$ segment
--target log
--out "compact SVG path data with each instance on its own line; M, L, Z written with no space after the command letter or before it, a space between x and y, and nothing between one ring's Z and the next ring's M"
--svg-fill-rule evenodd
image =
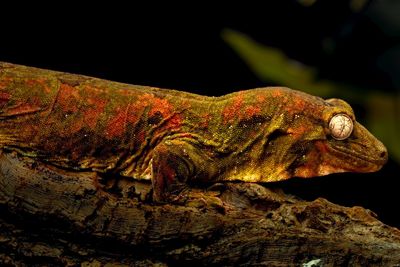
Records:
M237 183L217 184L207 188L191 188L186 193L187 197L168 204L154 204L149 199L151 184L145 181L137 181L120 177L110 177L106 180L94 173L53 170L51 166L11 153L2 153L0 157L0 264L18 266L173 266L187 264L198 266L259 266L392 266L400 262L400 231L379 221L374 213L361 207L341 207L321 198L308 202L286 194L281 190L273 190L261 185L249 183Z

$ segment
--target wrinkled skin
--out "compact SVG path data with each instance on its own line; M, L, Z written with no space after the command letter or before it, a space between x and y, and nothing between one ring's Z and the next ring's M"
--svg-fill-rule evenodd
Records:
M152 179L155 201L167 200L176 195L190 182L213 182L231 180L250 182L265 182L278 181L294 177L312 177L341 172L370 172L379 170L388 159L385 146L356 121L352 109L346 102L336 99L326 100L297 91L279 87L255 89L237 92L219 97L209 97L171 90L122 84L79 75L74 75L4 63L0 63L0 148L6 152L12 152L41 161L62 169L116 174L137 179ZM347 114L355 125L350 136L344 140L337 140L332 137L328 126L330 118L339 113Z

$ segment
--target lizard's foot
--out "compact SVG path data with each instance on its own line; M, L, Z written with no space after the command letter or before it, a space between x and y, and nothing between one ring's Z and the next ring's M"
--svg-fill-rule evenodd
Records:
M187 195L186 193L189 189L187 185L185 184L180 184L179 186L175 184L173 190L163 189L157 188L153 188L153 195L152 193L153 198L153 202L160 203L184 203L187 199Z

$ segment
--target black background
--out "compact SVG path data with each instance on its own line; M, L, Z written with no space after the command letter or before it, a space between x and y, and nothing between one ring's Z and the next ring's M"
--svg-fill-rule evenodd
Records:
M238 30L247 34L264 44L282 49L289 56L303 63L318 67L319 77L353 84L366 88L380 88L385 91L396 91L396 82L390 69L382 69L378 63L380 57L385 51L399 42L399 38L387 33L370 18L373 1L360 12L355 12L349 8L349 1L318 1L309 8L296 1L271 1L265 5L236 5L214 6L178 5L174 7L155 3L148 7L107 5L98 3L84 7L77 3L61 4L57 6L27 6L1 7L0 60L15 63L86 75L133 84L147 85L188 91L206 95L220 95L242 89L273 85L259 80L221 38L221 31L226 28ZM376 212L381 220L390 225L400 227L400 217L398 213L398 179L395 174L400 172L400 166L391 160L380 172L371 174L344 174L304 180L294 179L273 185L309 200L324 197L335 203L347 206L363 206ZM362 118L363 108L355 107L357 115Z

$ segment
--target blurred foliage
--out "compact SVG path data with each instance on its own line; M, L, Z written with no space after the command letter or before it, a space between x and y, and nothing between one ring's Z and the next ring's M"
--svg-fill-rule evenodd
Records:
M255 74L263 81L292 88L325 98L341 98L352 103L361 106L365 110L364 125L387 146L391 157L400 163L400 126L399 122L400 110L400 97L392 93L385 93L377 89L375 90L360 88L350 85L328 80L321 80L317 78L317 69L302 64L287 57L281 50L263 45L255 41L245 34L235 31L226 29L222 33L222 37L227 44L238 54Z
M358 12L363 9L368 2L368 0L350 0L349 2L349 6L352 11L353 9L353 12ZM296 1L304 6L309 7L313 5L318 1L316 0L298 0Z

